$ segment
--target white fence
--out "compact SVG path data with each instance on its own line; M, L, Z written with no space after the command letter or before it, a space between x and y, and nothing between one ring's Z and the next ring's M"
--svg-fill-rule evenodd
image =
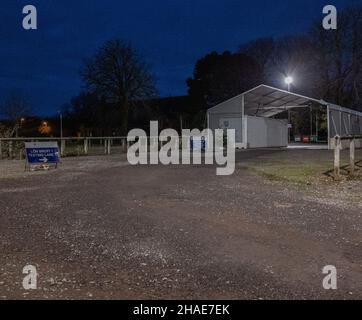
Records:
M127 137L78 137L56 138L38 138L33 137L29 138L0 138L0 159L24 159L24 152L25 142L48 141L57 141L60 147L61 155L64 156L100 155L106 155L126 153L128 148Z
M349 175L354 177L355 173L356 163L355 154L356 146L356 142L362 140L362 135L348 136L342 136L342 137L337 135L334 139L334 178L337 180L341 178L341 151L342 149L347 147L350 151L349 160ZM348 144L342 143L344 142L348 142Z

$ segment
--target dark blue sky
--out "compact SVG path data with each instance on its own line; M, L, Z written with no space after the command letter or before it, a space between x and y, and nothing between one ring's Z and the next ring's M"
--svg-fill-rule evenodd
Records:
M335 4L339 10L352 3L360 3L362 0L289 0L255 0L251 1L233 0L135 0L131 1L113 0L1 0L0 7L0 101L12 90L20 90L30 97L35 111L39 114L53 114L73 96L79 93L81 86L79 74L83 59L90 56L107 40L117 37L130 40L151 66L156 76L158 89L162 96L186 94L187 90L185 81L192 73L196 61L210 51L236 50L240 44L255 38L269 36L279 36L306 31L314 19L322 18L322 7L327 4ZM36 5L38 12L38 31L25 31L22 27L22 7L28 4Z

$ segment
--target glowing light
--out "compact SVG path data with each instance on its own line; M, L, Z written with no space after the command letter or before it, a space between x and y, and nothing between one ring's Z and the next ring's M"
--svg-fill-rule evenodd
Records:
M285 79L285 83L288 85L292 84L294 80L293 79L291 76L287 76Z

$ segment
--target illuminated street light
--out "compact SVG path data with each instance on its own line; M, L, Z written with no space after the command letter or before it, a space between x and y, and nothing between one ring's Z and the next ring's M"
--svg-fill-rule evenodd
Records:
M288 87L288 91L290 92L290 87L294 80L293 79L291 76L287 76L285 79L285 83L286 83Z
M289 144L291 141L291 131L292 126L291 121L291 111L292 110L288 109L288 136ZM290 92L290 88L292 83L293 83L293 78L291 76L287 76L286 78L285 76L285 83L287 84L288 88L288 92Z
M22 126L25 121L25 118L21 117L23 118L21 118L18 120L17 120L13 130L13 133L15 130L15 135L17 138L19 134L19 130Z

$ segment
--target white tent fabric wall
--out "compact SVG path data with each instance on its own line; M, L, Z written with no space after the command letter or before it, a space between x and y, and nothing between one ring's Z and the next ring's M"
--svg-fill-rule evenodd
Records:
M345 136L355 136L362 135L362 113L354 110L344 108L337 105L332 104L328 104L328 110L329 142L330 148L334 148L334 138L337 134L342 137ZM362 141L357 139L356 144L357 149L362 147ZM343 141L342 143L344 147L348 147L347 146L348 141Z
M245 116L246 124L247 148L263 148L284 147L288 147L288 121L286 120L274 119L261 117Z
M208 128L213 130L218 129L235 129L236 135L235 141L239 148L243 141L242 122L242 96L238 96L234 98L224 102L213 108L208 110Z

